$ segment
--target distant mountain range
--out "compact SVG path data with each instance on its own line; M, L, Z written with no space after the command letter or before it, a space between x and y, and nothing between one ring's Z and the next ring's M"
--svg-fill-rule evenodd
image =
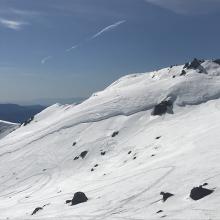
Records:
M22 106L14 104L0 104L0 120L8 121L16 123L22 123L29 118L40 112L46 108L45 106L40 105Z
M57 103L64 104L79 104L85 100L87 99L83 97L76 97L74 98L41 98L25 102L19 102L19 104L27 106L25 105L35 105L50 106Z
M17 123L22 123L31 117L45 109L47 107L52 105L56 103L65 104L71 104L76 103L74 104L79 104L85 100L86 98L79 97L77 98L64 98L66 99L58 98L50 98L38 99L26 102L19 102L19 104L0 104L0 120L2 120Z

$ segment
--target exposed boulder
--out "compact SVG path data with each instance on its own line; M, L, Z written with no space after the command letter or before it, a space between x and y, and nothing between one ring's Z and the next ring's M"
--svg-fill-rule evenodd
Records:
M171 100L166 100L164 101L163 101L155 106L153 110L152 115L158 115L160 116L167 113L173 113L173 104Z
M76 160L80 159L79 158L79 156L77 156L73 159Z
M209 195L214 192L214 190L205 188L202 187L205 185L200 185L199 187L195 187L191 190L190 194L190 198L192 198L194 200L199 200Z
M39 207L35 208L35 209L32 213L31 215L34 215L39 211L44 209L42 207Z
M74 196L71 202L71 205L76 205L82 203L89 201L88 200L87 195L86 197L85 193L81 192L76 192L74 195Z
M72 146L75 146L76 144L76 142L73 142Z
M159 194L163 196L162 201L163 199L163 203L164 202L169 198L173 196L174 196L174 194L167 192L162 192Z
M112 137L114 137L118 135L119 133L119 131L115 131L114 133L113 131Z
M101 154L103 156L107 153L104 151L102 151Z
M80 156L83 160L85 157L88 153L88 151L84 151L82 152L81 152Z

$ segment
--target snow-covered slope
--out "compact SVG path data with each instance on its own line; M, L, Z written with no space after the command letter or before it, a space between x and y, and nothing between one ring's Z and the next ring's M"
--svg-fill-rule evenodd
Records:
M128 75L118 80L103 91L97 93L81 104L75 106L67 105L63 106L58 104L50 107L34 117L32 121L0 140L0 219L15 219L66 220L80 219L84 220L97 219L158 219L162 217L166 219L220 219L220 212L218 208L220 200L220 167L219 163L220 155L219 147L220 143L220 61L195 61L186 65L176 66L149 73ZM205 183L209 184L205 188L215 190L209 195L196 201L189 197L192 188ZM76 191L83 191L88 198L87 202L72 207L64 202L71 199ZM163 202L160 191L172 193L172 197ZM30 214L38 207L43 207L34 216ZM80 156L81 152L86 152L85 157ZM160 115L155 114L159 108Z
M0 120L0 139L4 137L10 133L15 130L19 127L19 124L8 122Z

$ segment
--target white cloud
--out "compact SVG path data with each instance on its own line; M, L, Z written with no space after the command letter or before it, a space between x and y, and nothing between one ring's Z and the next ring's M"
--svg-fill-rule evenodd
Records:
M96 38L99 36L100 36L106 32L107 32L114 29L120 25L126 22L124 19L123 21L119 21L115 23L104 28L100 31L91 37L91 39L95 39Z
M145 0L146 2L151 3L170 10L174 11L175 13L188 14L204 14L220 10L220 0Z
M29 24L27 22L12 20L1 18L0 19L0 25L6 28L14 30L21 30L23 27L24 26Z
M45 64L49 59L52 59L52 56L46 56L48 57L44 57L41 61L41 64Z

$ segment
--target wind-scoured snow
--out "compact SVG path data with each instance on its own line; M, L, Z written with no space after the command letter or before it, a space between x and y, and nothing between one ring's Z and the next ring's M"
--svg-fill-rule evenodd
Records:
M201 68L186 68L182 65L142 74L134 74L123 77L102 91L95 93L86 101L78 105L54 105L35 116L33 120L0 140L0 219L14 219L67 220L80 219L84 220L123 219L174 219L220 219L220 212L218 208L220 200L219 184L220 180L219 152L220 140L220 65L212 61L201 61ZM169 113L159 116L153 116L152 112L155 106L166 100L172 100L173 114ZM206 188L214 191L209 195L196 201L190 198L190 192L194 187L198 187L205 183ZM65 204L66 200L71 200L76 192L84 192L88 198L87 202L72 206ZM161 191L172 195L164 203ZM34 210L39 210L32 216Z

